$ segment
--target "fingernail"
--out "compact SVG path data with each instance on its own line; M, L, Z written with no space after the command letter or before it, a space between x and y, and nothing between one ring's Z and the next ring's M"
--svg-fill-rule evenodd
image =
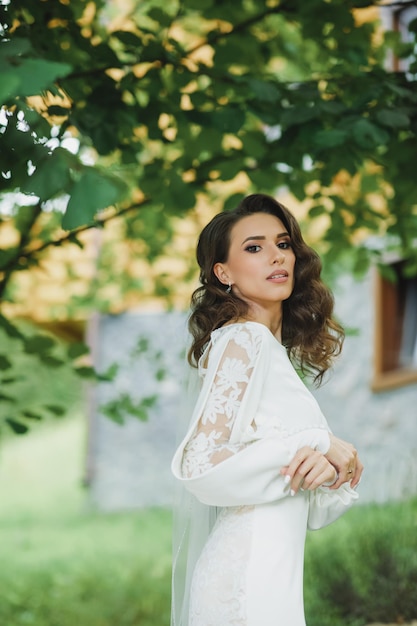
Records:
M295 491L292 489L291 488L290 495L293 496L295 495Z
M290 482L291 478L291 476L290 475L286 475L284 479L284 483L287 484Z

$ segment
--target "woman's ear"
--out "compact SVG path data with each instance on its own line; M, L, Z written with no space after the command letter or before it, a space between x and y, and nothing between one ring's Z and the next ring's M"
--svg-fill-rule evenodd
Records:
M230 281L226 270L224 265L221 263L216 263L213 268L213 271L215 275L222 284L227 285L231 282Z

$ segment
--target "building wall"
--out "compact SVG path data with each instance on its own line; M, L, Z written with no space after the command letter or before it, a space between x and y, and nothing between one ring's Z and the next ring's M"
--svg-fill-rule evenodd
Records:
M328 382L320 389L314 392L335 434L354 443L365 466L363 477L359 488L362 501L383 501L403 498L417 493L417 385L413 384L388 391L375 393L371 391L373 356L374 303L372 273L359 283L349 276L342 277L335 291L337 315L347 329L356 329L358 333L347 337L342 354Z
M185 315L179 313L127 314L116 316L103 316L96 321L93 342L96 366L104 370L115 361L120 363L120 371L113 384L100 384L93 394L90 414L87 471L90 499L93 506L106 510L122 509L153 505L167 505L171 504L173 485L169 467L178 437L177 421L184 422L182 403L184 388L186 325ZM341 280L336 291L337 313L345 326L358 332L347 337L342 356L327 383L318 390L313 390L335 434L354 443L365 466L364 475L359 488L362 502L379 502L406 497L417 492L417 384L377 394L371 391L373 352L373 304L371 275L364 280L358 283L348 276ZM133 417L127 418L123 427L100 415L100 406L125 390L138 398L154 393L158 393L158 402L149 412L148 422L142 422ZM159 351L167 371L165 379L158 383L155 379L155 370L158 366L153 355ZM150 340L149 353L134 356L130 353L141 336Z
M173 484L170 472L170 463L178 437L177 426L185 364L184 349L186 333L184 315L176 313L164 314L160 313L148 314L125 313L121 315L97 317L90 325L90 334L95 364L99 371L104 371L116 361L120 367L114 383L100 383L91 389L88 424L88 446L86 468L86 481L89 486L89 498L92 506L107 511L133 508L137 507L166 505L171 503ZM134 417L127 416L124 425L120 425L103 416L100 407L124 393L128 393L136 400L154 394L158 394L157 404L149 409L147 422ZM135 346L142 339L149 341L149 350L135 355ZM166 375L162 381L156 381L155 373L162 365L166 370Z

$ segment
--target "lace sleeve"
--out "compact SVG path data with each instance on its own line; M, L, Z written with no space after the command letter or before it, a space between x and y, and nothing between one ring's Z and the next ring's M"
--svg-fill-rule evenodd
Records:
M227 343L220 360L204 406L193 433L184 449L182 464L182 475L187 478L199 475L228 458L243 448L245 444L230 442L233 427L242 405L259 353L260 340L246 329L239 329Z

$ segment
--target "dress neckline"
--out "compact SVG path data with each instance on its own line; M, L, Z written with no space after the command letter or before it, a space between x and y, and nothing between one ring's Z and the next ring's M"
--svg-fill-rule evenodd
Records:
M229 328L237 326L244 326L250 324L254 325L259 326L266 330L271 337L278 345L286 350L285 346L280 342L268 327L264 324L260 322L249 320L242 322L235 322L228 324L226 324L212 331L211 336L216 335L214 334L219 334Z

